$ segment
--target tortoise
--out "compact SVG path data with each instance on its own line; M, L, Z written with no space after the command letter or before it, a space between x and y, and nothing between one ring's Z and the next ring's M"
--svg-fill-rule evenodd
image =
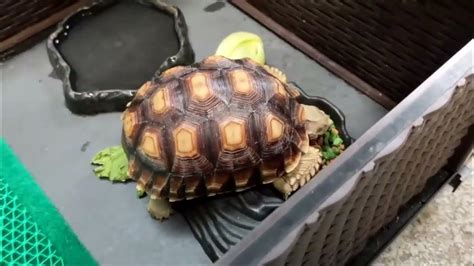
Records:
M248 58L234 59L214 55L191 65L173 67L142 85L122 115L122 146L128 158L128 176L137 182L137 192L150 194L148 210L153 217L160 220L168 217L172 213L171 202L211 196L248 189L258 185L273 183L274 187L286 198L316 174L321 164L321 150L310 145L310 141L323 134L329 128L331 121L327 115L316 107L298 103L299 90L293 85L288 83L285 75L276 68L260 64Z

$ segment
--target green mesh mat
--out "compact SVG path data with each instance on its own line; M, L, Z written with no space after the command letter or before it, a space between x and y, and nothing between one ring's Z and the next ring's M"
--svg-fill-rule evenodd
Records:
M0 265L85 265L96 265L95 261L81 243L54 206L40 188L3 139L0 137L0 148L1 152L0 163Z

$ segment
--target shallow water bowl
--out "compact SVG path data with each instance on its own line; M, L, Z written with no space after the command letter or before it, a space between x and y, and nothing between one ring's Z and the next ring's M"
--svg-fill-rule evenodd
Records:
M194 62L194 53L187 35L187 27L182 12L176 7L165 4L159 1L145 0L109 0L95 2L89 6L84 7L63 20L58 26L57 30L50 35L47 44L48 55L56 76L62 80L66 105L75 114L94 114L102 112L123 111L139 87L154 76L171 67L178 65L186 65Z

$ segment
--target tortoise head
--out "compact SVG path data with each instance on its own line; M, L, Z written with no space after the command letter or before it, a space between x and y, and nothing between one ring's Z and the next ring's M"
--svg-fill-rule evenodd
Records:
M303 109L304 109L305 127L310 140L315 139L326 132L331 124L331 120L330 120L329 116L315 106L306 105L302 105Z

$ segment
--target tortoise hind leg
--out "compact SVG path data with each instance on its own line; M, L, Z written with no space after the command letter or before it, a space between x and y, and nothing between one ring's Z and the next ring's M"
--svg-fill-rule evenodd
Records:
M282 193L284 198L287 199L290 194L297 190L309 181L313 177L314 177L319 170L322 163L322 154L320 150L314 147L309 147L308 152L302 155L298 165L294 170L286 174L282 177L276 180L273 184L276 189Z
M151 216L156 219L162 221L170 217L173 212L171 205L167 199L162 199L155 197L157 196L151 195L148 204L148 210Z
M287 83L287 76L280 70L275 67L269 66L270 65L265 65L263 66L265 70L274 76L278 79L283 83Z
M293 84L289 83L288 82L287 76L280 70L274 67L267 65L265 65L263 66L266 71L271 74L275 77L281 82L286 85L285 87L291 98L295 98L301 95L298 89Z

